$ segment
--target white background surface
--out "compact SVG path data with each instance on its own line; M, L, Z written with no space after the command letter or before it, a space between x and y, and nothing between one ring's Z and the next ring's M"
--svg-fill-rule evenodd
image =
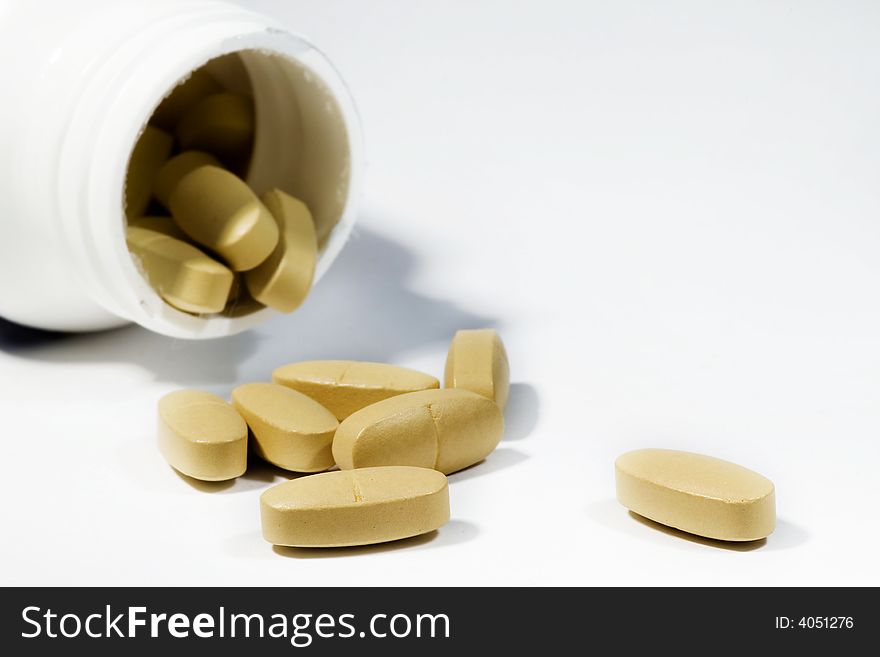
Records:
M53 341L4 325L0 334L0 411L3 441L1 574L2 584L224 585L445 584L880 584L876 562L880 401L880 6L870 2L451 2L263 1L246 3L282 17L324 49L350 84L365 123L369 169L358 234L303 309L246 335L211 343L175 342L135 328ZM318 552L274 550L259 537L258 495L282 472L259 467L229 487L200 491L166 466L153 443L157 397L182 385L228 393L237 383L266 379L279 363L320 357L376 359L441 373L448 340L457 328L497 326L508 345L514 381L506 438L484 464L451 477L452 521L433 536L375 548ZM648 445L704 452L750 466L776 482L779 527L763 546L744 551L674 535L636 521L614 501L613 460L622 452Z

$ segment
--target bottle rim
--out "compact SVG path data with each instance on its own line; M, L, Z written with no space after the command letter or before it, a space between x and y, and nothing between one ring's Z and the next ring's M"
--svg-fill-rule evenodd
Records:
M109 61L92 73L91 81L84 86L68 126L59 159L59 215L79 272L94 299L109 311L159 333L180 338L213 338L236 334L260 324L276 314L272 309L262 309L235 318L221 315L194 316L175 309L162 300L142 276L125 243L124 191L128 160L136 142L159 103L177 83L213 59L234 53L248 52L290 60L305 68L325 86L336 105L347 137L348 159L348 184L342 212L319 256L314 282L322 277L351 235L361 188L363 144L358 114L344 81L326 57L305 39L275 25L265 17L221 4L206 11L178 14L139 30L135 42L124 42L114 55L119 61ZM147 57L160 36L175 41L174 56Z

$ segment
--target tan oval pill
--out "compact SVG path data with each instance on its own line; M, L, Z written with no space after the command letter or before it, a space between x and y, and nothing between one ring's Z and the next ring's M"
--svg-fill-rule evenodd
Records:
M210 152L225 160L234 161L247 155L253 143L255 123L253 102L247 95L231 92L222 92L204 98L188 109L177 124L176 135L182 149L197 149Z
M636 513L659 523L701 536L728 541L751 541L767 537L775 528L775 496L773 483L759 474L738 465L712 457L687 452L661 449L643 449L623 454L615 463L617 496L621 504Z
M471 391L494 400L502 410L505 408L509 393L509 368L508 359L504 345L496 331L491 329L463 330L456 332L448 352L445 370L445 386L449 388L459 388Z
M172 91L160 104L151 118L151 123L167 130L174 130L183 115L201 100L209 96L223 91L222 85L203 68L194 72L185 80L177 85Z
M272 190L264 195L261 200L274 218L278 226L280 235L278 245L266 261L245 274L245 281L251 296L262 304L282 312L291 312L300 306L307 296L312 286L317 258L317 241L312 216L304 203L278 190Z
M153 194L160 203L167 208L170 204L170 197L180 180L198 167L208 165L221 166L219 160L209 153L198 151L187 151L177 155L166 161L157 173L153 187Z
M172 136L157 128L152 126L147 126L139 138L133 150L128 167L125 191L125 199L126 216L130 218L143 215L148 207L152 193L153 183L158 172L171 153L173 142Z
M447 479L443 474L429 469L397 466L330 472L301 478L279 484L265 491L260 500L263 537L275 545L302 547L339 547L371 544L396 540L423 534L438 529L449 520L449 500Z
M171 193L169 205L175 221L188 236L199 244L217 253L236 271L244 271L254 268L268 258L278 244L279 232L275 220L245 182L233 174L221 168L209 165L197 168L182 178Z
M233 405L245 419L253 434L256 452L267 461L287 470L299 472L318 472L330 468L334 463L331 448L334 434L338 426L337 420L329 411L312 399L291 389L271 383L252 383L237 387L232 394Z
M128 226L126 233L127 244L150 284L167 303L183 311L194 313L219 313L225 306L233 280L233 273L225 266L209 257L192 245L159 232L136 226Z
M159 418L158 429L160 451L168 463L180 472L194 478L207 481L220 481L234 478L243 474L247 466L247 426L239 414L225 401L210 393L193 390L181 390L165 395L158 403Z
M434 377L411 369L380 363L339 360L295 362L278 368L273 372L273 382L299 391L316 400L333 413L341 421L360 409L388 398L411 392L439 388L439 381Z
M340 425L333 442L333 455L341 470L377 466L404 465L431 468L447 474L463 469L484 459L497 445L503 433L503 418L499 407L489 399L466 390L444 389L422 391L395 396L362 409L349 416Z

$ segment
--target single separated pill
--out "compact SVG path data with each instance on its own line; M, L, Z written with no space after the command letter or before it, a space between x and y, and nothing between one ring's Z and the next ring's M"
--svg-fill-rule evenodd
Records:
M247 464L247 443L248 431L244 420L227 402L210 393L193 390L180 390L169 394L160 399L158 406L158 433L160 450L165 459L175 470L194 478L207 481L221 481L237 477L245 472Z
M233 281L233 273L225 266L207 256L197 248L183 241L157 231L132 225L126 229L126 239L129 250L138 262L149 283L166 302L181 310L192 313L216 313L224 309Z
M443 474L430 469L396 466L332 472L299 478L273 486L261 495L260 501L263 537L275 545L302 547L336 547L362 545L391 541L423 534L438 529L449 520L449 501L447 480Z
M497 332L491 329L463 330L457 332L450 345L445 366L445 386L449 388L459 388L471 391L493 400L504 410L509 394L509 365L506 350Z
M174 219L184 232L197 243L217 253L236 271L244 271L254 268L268 258L275 248L279 239L278 227L271 214L250 189L246 183L233 174L219 167L208 165L193 170L182 178L171 193L169 205Z
M199 101L186 111L177 125L176 135L181 148L205 150L214 154L221 158L232 161L247 155L251 149L254 136L255 123L253 101L246 95L230 92L222 92L207 97Z
M687 452L661 449L644 449L625 453L615 463L617 496L621 504L636 513L659 523L701 536L728 541L751 541L767 537L775 528L775 496L773 483L757 473L735 464L712 457Z
M251 383L234 388L232 395L233 405L244 418L253 433L256 452L267 461L287 470L299 472L317 472L328 469L334 464L331 446L338 423L335 417L316 401L294 390L271 383Z
M165 162L156 175L153 187L153 194L160 203L167 208L170 204L170 196L182 178L199 167L206 165L221 166L219 160L209 153L198 151L186 151L175 156Z
M439 388L439 381L434 377L411 369L380 363L339 360L295 362L278 368L273 372L273 382L296 390L316 400L329 410L341 421L360 409L385 399L406 393Z
M291 312L300 306L307 296L312 286L317 258L317 242L312 215L304 203L276 189L266 193L261 200L276 221L279 231L278 245L266 261L245 274L245 282L252 297L261 303L282 312Z
M407 465L434 469L447 474L460 470L481 461L496 447L503 433L503 418L499 407L491 400L466 390L456 389L440 389L409 393L389 398L355 412L341 423L333 441L333 455L340 468L345 470L375 466Z
M143 215L147 209L152 193L153 183L158 172L171 153L173 139L169 134L153 126L147 126L139 138L131 154L127 172L125 191L125 198L126 216L130 218Z

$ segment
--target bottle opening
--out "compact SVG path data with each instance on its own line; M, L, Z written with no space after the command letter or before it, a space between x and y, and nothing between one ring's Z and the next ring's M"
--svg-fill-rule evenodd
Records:
M276 188L305 203L313 218L318 247L318 278L329 263L322 261L334 231L343 219L349 202L351 179L351 146L347 123L334 92L319 75L298 59L262 49L249 49L225 54L210 60L171 87L153 111L130 156L126 176L124 204L127 225L168 232L222 263L224 258L177 229L169 207L169 190L180 176L206 163L218 166L245 182L257 197ZM204 319L245 317L262 311L265 307L250 296L241 274L237 272L227 301L223 308L212 310L176 302L173 292L163 288L147 270L148 265L129 242L134 262L154 294L163 300L162 314L171 319L177 314ZM332 247L330 257L341 247L341 243ZM171 159L180 166L164 166Z

